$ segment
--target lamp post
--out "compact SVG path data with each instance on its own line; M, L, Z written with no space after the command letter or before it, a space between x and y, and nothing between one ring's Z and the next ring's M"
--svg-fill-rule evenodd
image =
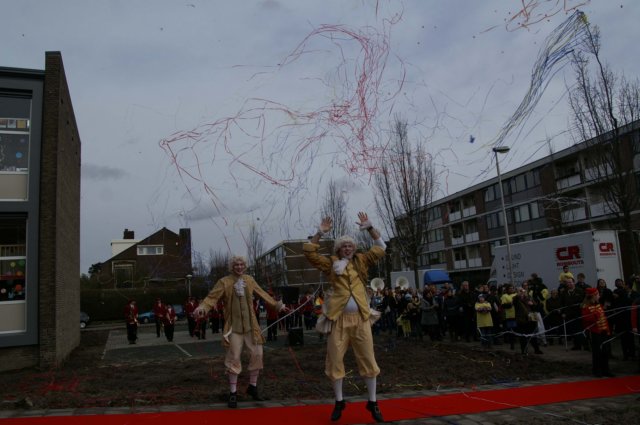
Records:
M188 288L188 296L191 297L191 278L194 277L190 274L187 274L186 277Z
M504 193L498 158L498 154L505 154L509 152L510 148L505 146L499 146L492 149L494 153L495 157L498 181L499 187L500 189L501 203L504 225L504 229L506 241L508 260L509 281L511 285L515 287L513 274L512 259L510 239L509 233L507 216L505 204Z

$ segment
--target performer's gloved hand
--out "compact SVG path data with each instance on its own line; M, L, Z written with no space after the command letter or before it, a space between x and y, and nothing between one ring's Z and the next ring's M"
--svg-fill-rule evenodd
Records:
M320 224L318 227L318 232L324 234L328 233L332 229L332 225L333 221L331 217L323 217Z
M358 215L360 222L356 222L356 223L361 231L370 230L373 226L371 222L369 221L368 216L367 214L363 212L359 212Z

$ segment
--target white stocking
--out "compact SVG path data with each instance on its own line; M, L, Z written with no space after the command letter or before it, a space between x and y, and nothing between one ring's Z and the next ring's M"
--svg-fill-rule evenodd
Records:
M233 393L237 392L237 388L238 376L237 374L229 373L228 372L228 377L230 389L230 392Z
M343 399L343 394L342 389L343 379L338 379L333 382L333 386L334 390L335 398L336 401L342 401Z
M376 380L377 382L376 377L373 377L369 378L364 378L364 380L366 384L368 393L369 401L375 402L376 401L376 385L377 387Z

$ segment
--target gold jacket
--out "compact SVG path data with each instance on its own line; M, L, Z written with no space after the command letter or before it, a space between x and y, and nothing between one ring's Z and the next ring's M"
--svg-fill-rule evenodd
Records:
M274 300L268 293L261 288L251 276L247 275L236 276L234 275L228 275L218 281L201 304L207 312L216 306L219 300L222 299L225 305L224 312L224 322L223 335L226 335L231 328L234 315L232 309L233 304L231 301L234 294L234 284L239 278L243 279L246 285L244 301L248 303L249 310L253 312L253 304L252 302L254 293L270 306L279 311L282 307L282 302ZM252 336L255 343L264 344L265 340L256 317L253 313L251 319ZM228 347L228 342L223 338L223 345Z
M327 256L317 253L320 245L306 242L303 247L303 253L310 263L325 274L331 284L333 291L327 310L326 315L330 320L334 320L341 314L349 299L352 295L357 304L359 312L363 320L369 320L370 310L366 294L366 288L369 267L375 264L385 255L385 251L380 247L375 245L365 253L355 253L342 275L336 275L332 264L340 259L336 256Z

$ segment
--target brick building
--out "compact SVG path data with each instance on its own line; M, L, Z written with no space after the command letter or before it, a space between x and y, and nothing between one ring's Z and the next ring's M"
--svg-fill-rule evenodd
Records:
M187 228L180 229L178 234L164 227L141 240L136 239L133 231L125 229L122 239L116 239L111 242L113 256L108 260L100 264L99 271L96 275L101 284L121 288L134 286L135 282L141 281L161 284L170 281L184 281L187 275L192 274L191 237L191 231Z
M79 277L80 263L80 180L81 144L65 74L61 54L57 52L46 52L44 70L0 68L0 371L35 366L45 368L59 365L79 343L80 287Z

